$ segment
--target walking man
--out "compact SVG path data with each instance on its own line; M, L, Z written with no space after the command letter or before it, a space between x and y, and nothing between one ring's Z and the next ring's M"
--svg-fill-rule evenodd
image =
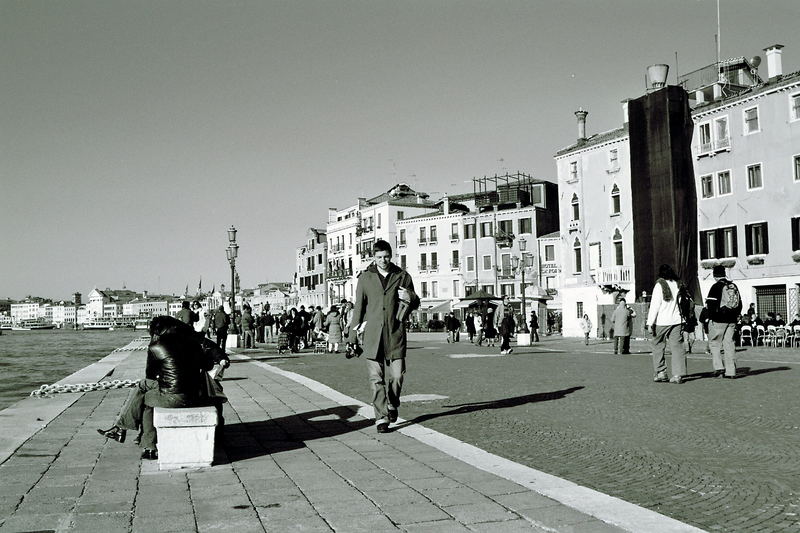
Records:
M654 381L681 384L686 373L686 358L682 336L682 319L678 303L679 286L677 275L669 265L661 265L658 274L658 278L654 287L647 320L647 324L653 335L653 342L652 355L655 374ZM665 350L668 343L670 347L673 377L669 379L666 368Z
M221 304L214 315L213 321L214 331L216 336L217 346L223 350L225 350L230 319L228 315L224 312L224 308Z
M630 354L629 347L632 323L632 316L633 311L627 305L625 298L621 298L612 315L612 323L614 331L614 354Z
M355 344L359 333L363 333L363 355L366 357L377 431L381 433L388 433L389 423L397 421L400 396L405 370L405 360L407 344L405 322L410 312L419 307L419 298L415 293L411 276L391 261L392 253L391 245L383 240L377 240L373 246L374 263L370 265L359 275L352 319L348 333L348 342Z
M718 265L713 268L713 275L716 281L710 289L706 300L709 322L708 331L710 348L712 355L712 361L715 377L723 377L731 379L736 377L735 349L734 340L735 325L742 308L742 302L738 288L726 275L725 266ZM721 356L721 350L724 350L724 362Z

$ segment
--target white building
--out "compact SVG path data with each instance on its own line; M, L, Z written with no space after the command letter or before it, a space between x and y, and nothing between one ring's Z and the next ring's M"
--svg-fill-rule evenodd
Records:
M299 304L308 308L321 307L327 307L329 303L328 298L329 292L326 286L325 278L327 263L327 242L325 230L309 228L307 232L305 245L297 249L295 279L293 286L293 291L297 296Z
M27 302L13 303L10 306L10 314L12 322L16 323L22 320L34 320L39 318L39 310L40 306L39 302L25 301Z
M562 307L561 284L564 261L563 252L563 241L559 230L542 236L537 239L538 243L538 287L544 290L546 294L552 298L547 303L548 309L561 311Z

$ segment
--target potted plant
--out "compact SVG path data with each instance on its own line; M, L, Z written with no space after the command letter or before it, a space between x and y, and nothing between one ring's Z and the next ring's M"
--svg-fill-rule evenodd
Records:
M765 255L761 254L756 254L758 255L753 255L747 256L747 260L748 264L753 265L760 265L764 264L765 260Z
M799 262L800 264L800 250L799 250L792 252L792 258L795 262Z

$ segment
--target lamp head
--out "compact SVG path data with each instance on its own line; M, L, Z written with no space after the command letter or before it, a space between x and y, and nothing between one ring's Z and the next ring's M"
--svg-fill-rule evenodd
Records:
M231 227L227 230L228 234L228 237L230 242L234 242L236 239L236 235L237 231L235 227L232 224Z
M526 250L526 246L527 242L525 238L521 237L518 239L519 247L520 251L524 252Z

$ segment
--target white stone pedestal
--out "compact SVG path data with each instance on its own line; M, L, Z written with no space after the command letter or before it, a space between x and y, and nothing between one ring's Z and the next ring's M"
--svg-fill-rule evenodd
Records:
M228 334L226 341L226 348L239 348L240 346L240 336L237 334Z
M518 333L516 334L517 346L530 346L531 344L531 337L530 333Z
M159 470L178 468L211 466L214 456L215 432L217 421L217 412L215 408L210 406L193 408L170 408L154 407L154 425L157 431L157 441Z

